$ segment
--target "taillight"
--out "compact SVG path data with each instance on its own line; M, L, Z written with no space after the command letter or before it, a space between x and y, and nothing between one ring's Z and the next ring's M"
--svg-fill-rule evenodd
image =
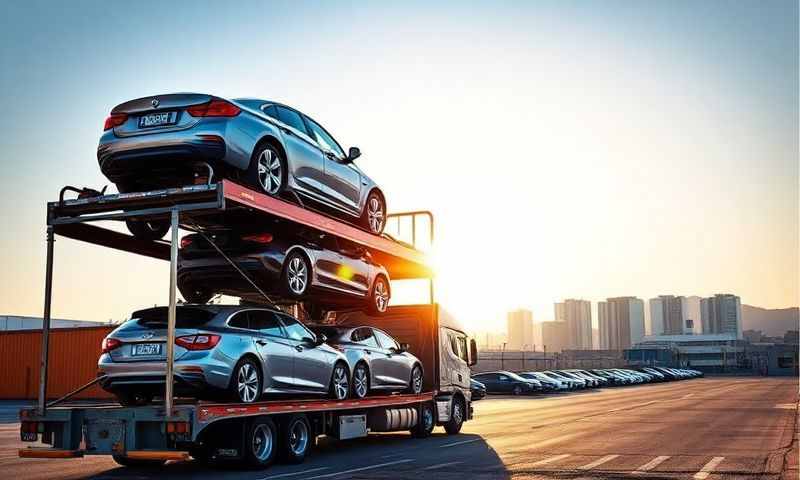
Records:
M273 235L269 233L262 233L258 234L243 236L242 239L243 241L254 242L254 243L267 244L273 241Z
M182 237L180 241L180 248L183 249L187 247L192 244L194 239L191 235L187 235L187 236Z
M222 336L213 334L200 334L198 335L191 335L178 337L174 340L176 344L188 350L208 350L214 348L219 342Z
M122 125L128 119L128 115L124 113L112 113L106 118L104 126L104 131L108 130L115 127Z
M120 340L113 338L104 338L101 345L101 349L102 353L107 353L121 346L123 344Z
M187 112L194 117L233 117L238 115L241 110L236 106L224 100L216 99L204 104L194 106L187 108Z

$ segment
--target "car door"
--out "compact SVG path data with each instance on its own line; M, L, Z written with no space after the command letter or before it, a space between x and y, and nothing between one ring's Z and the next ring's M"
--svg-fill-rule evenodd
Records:
M391 379L390 367L388 359L384 353L374 334L373 329L368 327L362 327L353 331L352 337L362 351L368 363L371 378L370 385L375 388L383 388L392 387L394 384Z
M292 344L288 341L280 323L274 313L268 310L248 310L247 314L249 318L249 326L253 333L255 347L262 359L262 369L264 380L264 391L278 392L295 388L293 375L294 363L294 349Z
M343 150L331 135L321 126L305 115L306 121L310 131L323 153L325 172L325 185L329 196L340 206L359 214L359 204L362 185L360 171L351 163L345 162L346 155Z
M315 243L321 248L316 251L314 269L316 282L320 286L350 293L355 293L354 289L351 288L347 279L350 275L348 268L343 268L344 262L343 257L339 252L340 248L336 237L329 235L321 234Z
M372 329L377 340L381 348L381 354L386 358L387 372L389 377L393 385L405 387L409 385L411 376L412 362L408 353L400 352L399 344L390 336L384 332L378 329Z
M497 389L499 392L506 393L511 392L513 389L514 382L511 378L504 374L499 374L497 380Z
M493 393L497 392L497 380L498 374L484 374L474 377L472 377L481 383L486 387L488 393Z
M324 156L316 141L310 136L301 115L293 109L280 105L269 105L262 108L265 113L272 118L276 119L283 137L283 143L288 157L287 164L289 170L288 174L295 179L300 189L305 192L317 197L327 197L325 186L325 173Z
M353 293L359 296L367 297L370 286L370 267L365 258L366 252L364 248L357 244L348 240L342 239L337 239L341 264L340 271L344 274L340 275L340 281L345 282L348 289Z
M282 313L277 314L281 320L289 342L294 348L294 356L293 375L294 385L300 390L320 392L326 392L329 387L333 367L333 363L336 356L333 352L327 352L323 346L315 343L316 335L291 316Z

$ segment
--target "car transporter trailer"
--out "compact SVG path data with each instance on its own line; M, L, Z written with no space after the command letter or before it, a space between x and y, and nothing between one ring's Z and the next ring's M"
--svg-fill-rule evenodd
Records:
M448 433L456 433L472 415L469 389L439 388L441 379L450 372L439 372L441 342L438 338L438 307L433 301L433 278L423 253L408 245L383 236L376 236L348 224L294 204L259 193L225 179L218 183L135 193L104 195L100 192L65 187L58 202L47 203L47 252L40 378L37 407L20 411L20 438L28 443L40 440L50 447L29 447L18 450L21 458L74 458L89 455L112 455L122 465L160 464L168 460L232 461L251 466L266 466L279 453L286 462L302 462L315 437L323 434L342 439L364 437L371 431L410 431L416 437L427 437L436 425L444 425ZM285 222L349 240L367 248L376 260L387 268L392 279L428 278L430 305L390 308L389 317L395 309L394 323L416 332L425 371L425 388L421 394L391 394L339 401L329 399L271 400L245 404L176 400L173 395L177 265L180 227L197 233L239 222L263 222ZM68 405L67 399L101 381L102 376L54 401L47 403L48 357L55 234L73 239L164 260L170 260L165 389L164 402L131 408L116 404ZM161 220L169 217L171 223L171 241L146 241L89 223L110 220ZM397 219L409 219L416 238L416 217L427 214L432 241L433 219L427 211L393 215ZM65 189L81 193L76 200L63 200ZM476 349L471 341L467 360L471 365L476 359ZM408 318L419 322L416 328Z

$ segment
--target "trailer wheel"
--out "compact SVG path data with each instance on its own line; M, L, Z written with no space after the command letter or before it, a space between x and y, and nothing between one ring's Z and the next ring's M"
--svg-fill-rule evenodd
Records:
M311 446L312 441L311 428L305 415L301 414L290 416L286 421L280 423L280 439L279 443L280 457L285 463L298 464L303 462Z
M127 457L123 455L112 455L113 460L117 463L122 466L129 467L137 467L150 468L157 467L161 466L165 464L165 460L156 460L134 459Z
M431 403L427 402L421 405L419 409L419 419L417 425L410 431L413 437L418 438L425 438L430 436L435 426L435 422L433 406Z
M457 397L452 400L452 409L450 419L444 425L446 432L450 435L454 435L459 433L463 425L465 414L465 409L464 402L461 398Z
M254 468L265 468L271 464L275 458L276 450L277 430L273 421L268 417L256 417L250 423L247 433L244 459L247 465Z

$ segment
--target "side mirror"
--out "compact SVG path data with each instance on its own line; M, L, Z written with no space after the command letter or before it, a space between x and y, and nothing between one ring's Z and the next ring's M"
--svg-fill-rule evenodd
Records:
M408 351L410 349L410 345L407 343L400 343L398 353L400 353Z
M344 163L351 163L361 156L360 148L356 147L350 147L348 152L348 156L344 159Z
M326 335L324 334L319 334L318 336L317 334L316 341L313 343L317 346L321 345L327 342L328 339Z
M477 364L478 360L478 356L477 345L475 339L470 339L469 363L469 366L473 366Z

